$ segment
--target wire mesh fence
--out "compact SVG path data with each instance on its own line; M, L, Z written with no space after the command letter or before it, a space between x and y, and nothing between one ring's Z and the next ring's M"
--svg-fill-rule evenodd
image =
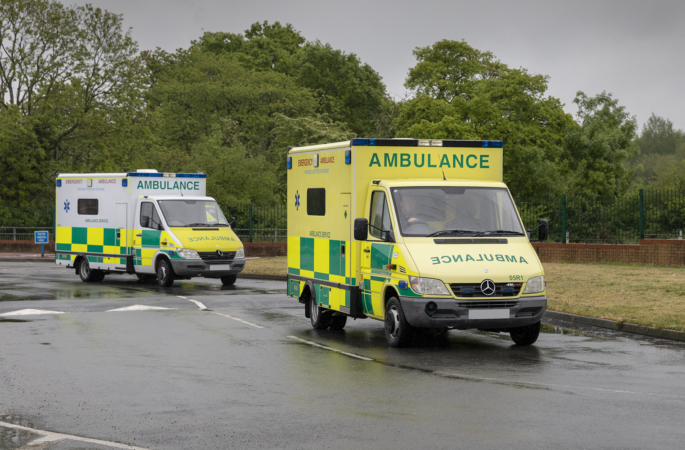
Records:
M642 238L656 238L665 239L682 237L682 232L685 227L685 191L663 189L641 190L637 193L616 198L606 198L594 199L557 197L518 199L516 203L526 228L531 229L537 226L540 218L548 219L550 227L550 241L576 243L603 243L622 244L635 243ZM243 242L287 242L287 209L286 205L262 206L251 204L222 205L222 209L229 220L235 217L234 230ZM0 206L0 240L33 240L33 230L50 230L50 240L54 239L55 207L27 208L23 209Z

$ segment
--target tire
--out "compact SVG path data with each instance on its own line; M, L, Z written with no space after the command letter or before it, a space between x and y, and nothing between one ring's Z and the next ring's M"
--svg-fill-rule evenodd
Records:
M223 276L220 278L223 286L230 286L234 285L237 279L237 275L226 275L228 276Z
M407 322L402 308L400 302L396 297L391 297L386 305L385 322L385 332L388 343L392 347L407 347L411 342L415 333L415 329Z
M105 278L106 274L104 271L100 270L93 270L94 273L95 271L95 277L94 281L99 282L103 281Z
M153 281L157 279L156 275L144 274L138 274L137 272L136 276L140 282L144 283L148 283Z
M309 298L310 306L310 318L311 324L314 329L326 329L330 327L333 320L333 315L327 310L317 305L314 297L311 294Z
M89 263L86 257L84 257L80 260L79 267L79 276L83 282L92 282L99 281L97 278L97 273L98 271L90 269Z
M541 321L533 324L522 327L515 328L510 330L510 334L512 339L516 345L523 346L527 346L532 344L536 342L538 338L540 331L541 325Z
M157 280L158 284L162 287L171 287L174 283L175 276L172 268L170 263L167 259L163 259L158 263L157 270Z
M347 321L347 315L333 315L331 320L330 329L333 330L340 330L344 329L345 326Z

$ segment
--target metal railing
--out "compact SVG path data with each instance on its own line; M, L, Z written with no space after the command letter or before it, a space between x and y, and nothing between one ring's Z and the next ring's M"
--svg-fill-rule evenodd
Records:
M0 240L23 241L34 241L34 231L49 231L49 240L54 242L54 231L51 225L48 227L0 227Z
M615 198L590 199L579 197L572 198L564 196L551 198L517 199L516 203L527 230L534 228L540 218L548 218L550 225L550 240L556 242L629 244L644 238L656 238L665 239L682 237L682 232L685 227L685 191L670 189L644 189L637 193ZM243 242L287 242L287 209L286 205L262 206L251 204L221 205L225 215L229 220L235 216L234 230ZM15 209L0 206L0 240L33 240L33 230L50 230L50 239L54 240L54 207Z

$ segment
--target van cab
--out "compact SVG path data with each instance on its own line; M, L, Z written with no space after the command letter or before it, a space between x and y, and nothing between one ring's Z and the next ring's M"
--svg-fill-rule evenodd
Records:
M305 314L316 328L343 328L348 316L383 320L388 343L393 346L409 346L417 329L431 329L443 333L450 329L477 329L510 333L515 344L530 345L537 339L547 303L543 268L531 244L508 188L502 181L502 143L497 141L397 140L354 139L350 142L291 149L288 158L288 195L290 199L288 222L288 293L305 304ZM546 239L548 224L542 219L537 234Z

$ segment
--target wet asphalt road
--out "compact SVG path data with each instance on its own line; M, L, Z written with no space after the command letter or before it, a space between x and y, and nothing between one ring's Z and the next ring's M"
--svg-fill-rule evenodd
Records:
M0 314L29 308L65 312L57 315L0 316L0 421L36 429L155 449L289 448L343 448L610 449L683 448L685 444L685 345L595 329L574 330L547 324L535 347L519 348L505 335L474 332L451 332L447 341L424 338L408 349L388 348L380 321L350 320L344 332L312 330L300 304L285 295L285 282L239 280L235 289L224 289L217 280L182 281L169 290L143 284L130 276L109 276L103 283L85 284L71 271L48 264L0 262ZM0 449L20 448L41 435L0 426ZM110 447L65 439L53 445L28 447L54 450ZM135 305L170 309L106 312ZM360 359L310 345L306 341L367 358ZM205 312L188 298L207 306Z

